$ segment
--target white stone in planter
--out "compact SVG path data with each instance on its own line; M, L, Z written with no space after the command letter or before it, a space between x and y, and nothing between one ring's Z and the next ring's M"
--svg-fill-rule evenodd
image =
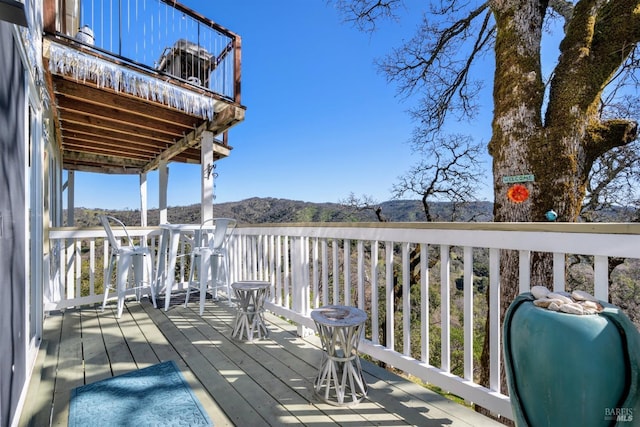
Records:
M584 291L578 290L576 290L571 293L572 298L577 301L582 301L597 302L598 300L592 295Z
M577 290L572 293L564 292L552 292L543 286L535 286L531 288L531 293L534 297L534 305L538 307L545 308L552 311L558 311L570 314L582 315L587 314L597 314L603 310L602 306L595 297L586 292Z
M564 304L560 307L560 311L571 314L583 315L584 314L584 310L582 306L580 304L576 303L567 303L569 304Z
M552 311L559 311L562 304L561 304L554 300L549 304L547 308Z
M547 298L552 299L556 299L561 300L564 304L568 304L574 302L571 298L566 296L559 293L552 292L547 295Z
M545 298L551 292L546 287L542 286L535 286L531 288L531 292L536 299Z

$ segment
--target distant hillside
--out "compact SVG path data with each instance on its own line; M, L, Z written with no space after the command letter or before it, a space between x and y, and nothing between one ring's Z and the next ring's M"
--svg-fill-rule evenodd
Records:
M438 202L430 204L431 213L435 220L447 222L451 221L462 222L488 222L493 221L493 203L489 202L470 202L464 205L457 205L455 213L453 210L453 204L445 202ZM392 200L380 204L384 217L393 222L408 222L425 221L425 216L421 201L417 200Z
M374 222L378 220L373 210L359 210L336 203L316 203L274 198L250 198L243 201L214 204L214 217L234 217L241 223L280 223L303 222ZM425 221L425 216L420 201L408 200L396 200L380 203L382 216L389 221L400 222L408 222ZM75 222L77 226L99 226L98 215L105 213L118 217L127 225L140 225L140 210L126 210L122 211L82 208L75 208ZM455 217L462 221L492 221L492 202L474 202L459 208ZM168 221L172 223L200 223L200 205L193 205L168 208ZM439 221L449 221L452 217L452 205L448 203L435 203L431 205L432 213ZM149 211L149 224L159 224L159 211L154 209Z

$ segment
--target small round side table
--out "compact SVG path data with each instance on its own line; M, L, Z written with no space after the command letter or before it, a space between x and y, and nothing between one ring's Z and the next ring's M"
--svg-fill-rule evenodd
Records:
M264 310L264 302L266 298L270 283L265 281L240 281L232 284L231 286L237 298L237 308L234 328L231 337L241 340L253 341L256 337L260 339L267 337L269 332L265 324L263 316Z
M368 388L363 376L358 351L358 345L367 316L365 312L355 307L330 305L318 308L311 312L311 316L315 323L324 351L319 371L314 383L315 393L319 398L327 403L338 406L353 406L366 397Z

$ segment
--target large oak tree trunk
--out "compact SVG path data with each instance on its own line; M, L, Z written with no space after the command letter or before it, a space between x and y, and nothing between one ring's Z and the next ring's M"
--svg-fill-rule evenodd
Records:
M592 2L582 1L577 3L566 29L566 36L561 46L561 54L551 82L549 98L545 105L540 59L542 24L549 2L536 0L495 0L490 3L497 25L495 52L496 68L494 83L494 109L493 134L488 148L493 158L494 210L495 221L502 222L546 221L545 212L555 210L559 221L572 222L577 219L585 192L586 180L594 160L609 149L631 142L636 137L636 124L627 120L601 121L598 110L603 90L612 75L629 53L630 46L623 50L624 43L611 44L610 38L628 37L629 44L640 30L630 28L629 20L638 26L638 16L633 14L633 6L638 0L618 0L599 7L610 10L598 10ZM501 254L500 300L501 319L518 291L518 253L504 250ZM531 285L550 285L552 263L549 254L532 254ZM529 198L521 202L510 200L506 194L513 183L504 183L505 176L534 174L534 181L522 183L529 190ZM489 371L488 336L483 350L481 383L488 385ZM505 377L501 371L501 392L507 393ZM597 19L596 11L603 17L616 13L617 19ZM618 53L606 55L605 48ZM546 116L541 117L546 106Z

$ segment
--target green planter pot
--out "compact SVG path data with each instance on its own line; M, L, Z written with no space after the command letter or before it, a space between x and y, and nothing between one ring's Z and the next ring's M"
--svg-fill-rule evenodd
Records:
M560 427L573 426L587 427L594 426L640 426L640 402L638 398L640 375L640 335L630 320L615 306L600 302L605 308L602 313L594 315L575 315L552 311L534 306L532 294L526 293L517 297L506 312L504 323L504 360L514 419L518 426L556 426Z

